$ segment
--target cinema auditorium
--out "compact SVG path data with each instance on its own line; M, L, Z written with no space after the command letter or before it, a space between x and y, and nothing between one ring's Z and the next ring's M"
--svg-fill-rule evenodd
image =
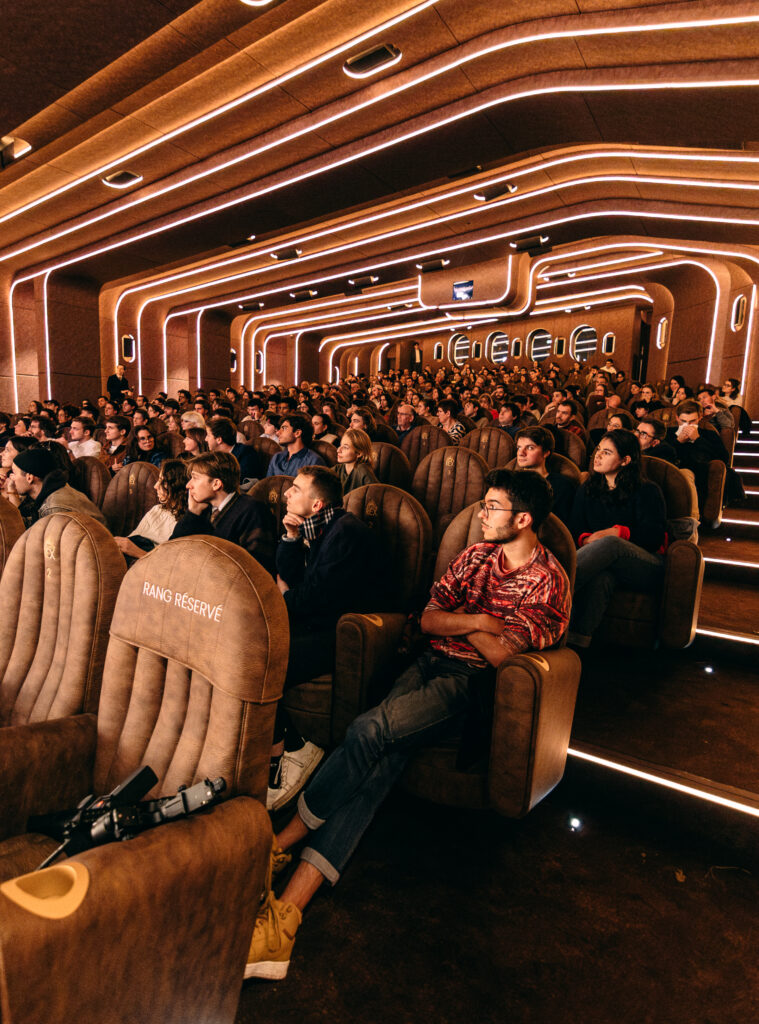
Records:
M135 0L128 4L28 0L3 4L0 67L0 993L1 1024L309 1024L316 1021L559 1024L748 1024L759 1017L756 951L759 856L759 4L745 0Z

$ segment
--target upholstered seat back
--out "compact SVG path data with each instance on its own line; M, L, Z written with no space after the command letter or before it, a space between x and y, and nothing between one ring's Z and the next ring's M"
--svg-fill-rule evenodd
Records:
M257 452L258 470L259 477L265 477L268 467L270 461L273 456L282 450L276 441L266 435L262 435L249 442L250 446Z
M398 488L382 484L371 484L349 492L344 501L345 508L379 533L384 550L388 552L388 563L392 570L391 591L395 610L410 610L420 607L426 597L432 538L432 526L424 508L412 496Z
M452 517L471 503L484 497L485 479L490 469L483 458L471 449L451 446L431 453L422 460L413 475L411 491L426 510L433 524L444 529Z
M482 524L478 514L480 510L479 503L475 503L460 512L448 527L438 549L433 578L437 581L443 574L452 560L467 547L483 541ZM576 563L576 549L571 535L565 525L555 515L550 514L538 531L538 538L545 547L553 553L564 569L573 587Z
M98 508L102 508L106 492L111 480L111 474L105 466L99 459L92 456L83 456L74 460L69 471L69 481L70 485L88 497Z
M286 510L285 493L290 486L294 478L288 475L275 475L260 480L248 491L249 495L259 501L266 503L270 508L275 519L279 537L282 527L282 520Z
M184 441L182 437L179 433L172 431L166 431L161 436L161 442L168 454L169 458L177 458L184 450Z
M408 459L400 447L386 442L373 442L372 447L372 457L371 464L377 478L380 483L388 484L406 490L410 489L412 472Z
M642 470L645 477L659 486L664 496L668 520L689 516L691 511L691 493L687 482L681 471L675 466L665 460L643 454L642 459Z
M8 501L0 496L0 573L1 575L10 553L11 549L24 532L25 528L24 522L18 510Z
M505 466L515 456L515 443L512 437L504 430L495 426L486 426L474 429L462 438L459 447L465 447L477 452L485 461L491 469Z
M88 516L63 511L38 521L15 543L0 582L0 694L0 725L14 725L68 716L84 711L93 712L97 705L110 623L118 591L125 571L125 560L108 530Z
M241 547L218 538L188 537L161 545L134 565L125 577L114 612L98 716L95 789L104 793L142 764L149 764L159 777L154 793L174 793L180 785L223 775L230 793L262 796L266 789L269 753L276 703L281 693L288 659L289 636L286 606L276 586L266 571Z
M239 429L248 442L256 439L262 435L263 431L261 424L258 421L247 419L239 424Z
M578 485L582 482L583 476L576 464L564 456L557 453L552 453L548 458L546 465L549 472L557 472L572 479ZM514 457L504 468L511 470L518 470L517 460Z
M311 449L321 456L325 464L329 467L334 467L337 463L337 450L334 444L321 440L315 440L310 444Z
M587 452L585 443L578 435L566 429L560 428L559 430L561 449L560 454L564 455L577 465L582 471L587 467Z
M147 511L159 501L154 487L160 473L157 467L149 463L135 462L127 465L118 470L109 484L103 502L102 509L114 536L126 536L133 531Z
M447 433L440 428L432 425L424 425L414 428L400 441L400 447L408 459L413 472L423 458L433 450L451 445L450 439Z

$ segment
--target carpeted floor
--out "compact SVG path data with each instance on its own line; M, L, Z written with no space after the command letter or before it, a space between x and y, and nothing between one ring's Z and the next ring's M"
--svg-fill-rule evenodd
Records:
M395 792L370 828L337 888L322 892L308 911L300 931L287 980L244 984L237 1022L361 1021L370 1024L509 1022L544 1024L747 1024L759 1019L759 968L756 957L759 862L758 821L571 762L560 787L522 821L506 821L490 814L446 810ZM580 819L580 827L572 831L570 818Z

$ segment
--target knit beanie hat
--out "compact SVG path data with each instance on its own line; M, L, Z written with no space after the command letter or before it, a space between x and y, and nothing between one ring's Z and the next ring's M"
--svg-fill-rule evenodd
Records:
M42 479L57 468L57 462L53 454L45 448L31 448L17 454L14 460L14 465L23 472Z

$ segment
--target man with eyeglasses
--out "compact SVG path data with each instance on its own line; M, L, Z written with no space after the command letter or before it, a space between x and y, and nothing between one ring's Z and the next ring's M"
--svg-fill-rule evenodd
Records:
M295 936L304 909L325 879L334 885L381 803L402 774L410 755L418 748L460 733L471 717L492 698L495 671L506 658L527 650L541 650L558 642L568 625L570 605L569 581L560 565L538 540L537 531L551 511L551 494L547 482L537 473L499 469L488 474L486 495L479 512L484 540L461 551L435 585L421 619L421 630L429 636L429 650L400 676L387 698L377 707L359 716L348 729L344 743L335 750L299 797L296 815L276 838L271 857L280 864L288 859L284 851L306 839L300 862L278 900L271 891L259 911L244 976L274 980L286 977Z
M665 424L661 421L653 417L644 417L638 424L634 432L638 438L642 454L643 453L666 461L678 466L678 456L673 447L665 440L667 432Z

